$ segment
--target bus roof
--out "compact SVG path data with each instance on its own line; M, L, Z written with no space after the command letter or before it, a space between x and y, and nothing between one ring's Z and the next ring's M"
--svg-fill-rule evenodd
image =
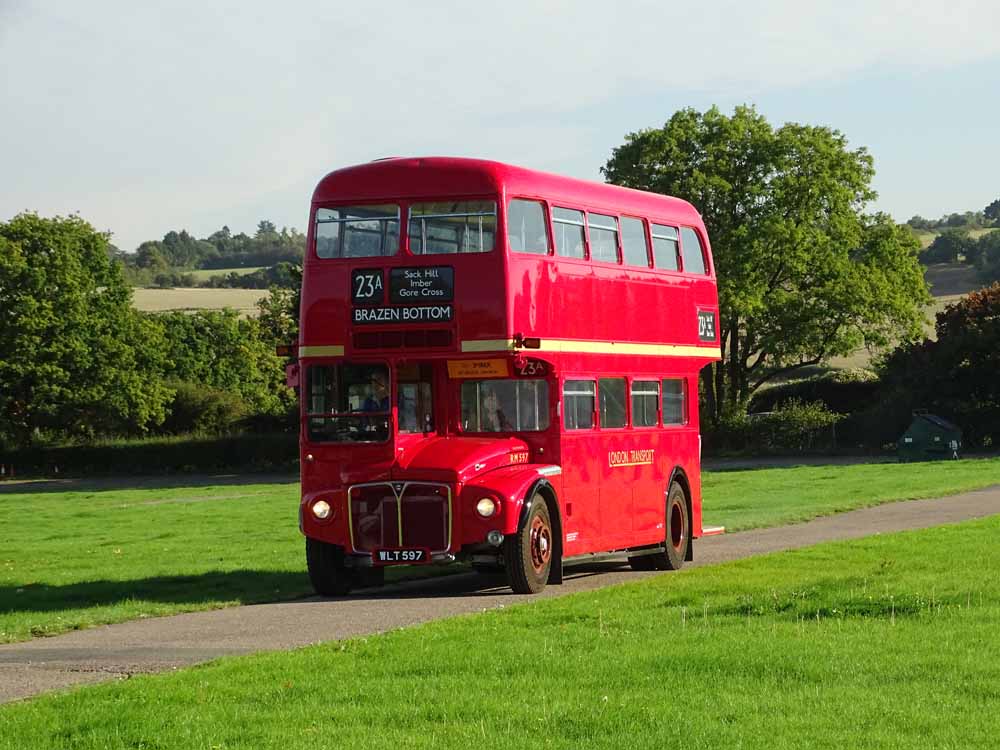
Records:
M613 185L567 177L488 160L454 157L393 157L339 169L329 173L318 184L313 195L313 204L348 201L449 197L497 194L501 193L542 198L557 202L565 200L584 207L602 207L642 213L652 216L663 215L696 225L701 225L701 218L694 206L682 199Z

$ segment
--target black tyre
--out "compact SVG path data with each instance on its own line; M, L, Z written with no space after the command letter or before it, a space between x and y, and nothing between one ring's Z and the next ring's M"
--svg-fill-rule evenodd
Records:
M306 537L306 556L309 578L315 592L322 596L342 596L348 594L351 590L354 578L349 570L343 566L343 550L339 547Z
M629 563L634 570L677 570L681 568L686 558L690 541L690 522L687 498L683 487L677 482L672 482L667 495L665 513L665 542L664 549L655 553L629 558Z
M522 525L517 533L506 538L504 542L504 558L508 581L513 591L520 594L536 594L544 589L549 577L555 549L555 543L549 511L543 498L535 494L530 501L529 508Z

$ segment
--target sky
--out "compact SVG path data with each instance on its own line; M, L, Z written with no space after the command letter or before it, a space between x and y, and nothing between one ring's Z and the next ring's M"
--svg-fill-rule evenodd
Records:
M127 251L176 228L204 237L223 226L252 233L261 218L304 231L312 189L332 169L387 156L444 155L484 157L587 179L600 179L600 168L629 132L662 125L677 109L752 104L775 126L789 121L834 127L875 156L877 200L871 209L890 212L897 220L981 209L1000 195L1000 8L996 0L932 2L762 0L681 2L671 0L444 2L175 1L168 3L50 0L0 0L0 222L28 209L44 216L78 213Z

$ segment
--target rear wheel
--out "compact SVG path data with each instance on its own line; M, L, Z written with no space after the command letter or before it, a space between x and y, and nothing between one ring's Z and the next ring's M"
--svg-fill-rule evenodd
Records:
M629 558L630 566L636 570L676 570L681 568L686 558L690 541L690 521L686 494L682 486L677 482L672 482L667 493L665 515L665 538L664 549L655 553Z
M343 552L340 547L306 537L306 555L308 572L311 584L317 594L324 596L342 596L348 594L352 588L353 578L351 572L343 566Z
M523 523L516 534L509 536L505 539L504 559L509 584L515 593L532 594L542 591L547 583L553 560L554 540L551 521L546 503L542 497L533 495Z

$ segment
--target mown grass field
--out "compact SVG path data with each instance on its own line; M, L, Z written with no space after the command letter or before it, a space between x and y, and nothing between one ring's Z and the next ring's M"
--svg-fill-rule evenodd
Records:
M258 313L256 303L268 294L267 290L247 289L172 288L168 289L138 288L133 290L133 305L137 310L152 311L214 309L232 308L244 315L254 315Z
M311 593L304 567L303 541L297 529L297 482L216 486L185 486L181 478L177 486L128 489L89 489L18 493L16 485L0 485L0 526L4 531L4 543L0 550L0 642L10 642L113 622L256 602L295 598ZM778 525L897 499L938 496L1000 483L1000 459L926 464L887 464L704 473L705 523L725 525L731 530ZM393 575L413 575L412 569L400 568Z
M291 652L228 659L176 673L141 677L0 707L0 748L283 748L397 747L608 748L637 747L734 748L994 748L1000 727L1000 517L960 525L839 543L656 577L635 583Z
M944 496L1000 483L1000 458L918 463L894 463L814 466L734 471L707 472L703 474L703 504L706 523L725 525L729 532L801 522L820 516L901 500Z

